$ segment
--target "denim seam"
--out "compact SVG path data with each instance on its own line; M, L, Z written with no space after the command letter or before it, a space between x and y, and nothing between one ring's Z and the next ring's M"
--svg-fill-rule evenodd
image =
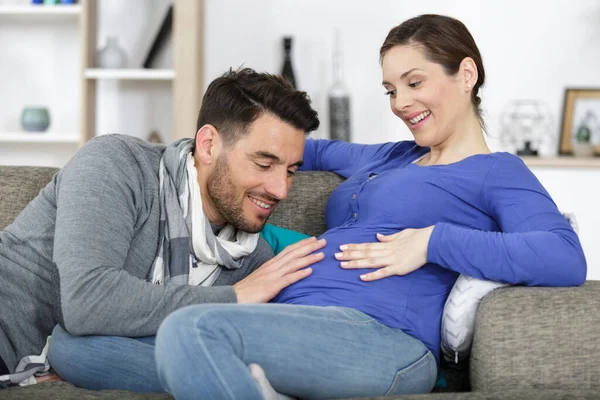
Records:
M421 366L425 362L427 361L429 355L432 353L428 350L422 357L408 366L398 371L392 383L389 388L384 395L385 396L392 394L392 392L396 387L400 379L413 369Z
M208 361L211 367L214 370L221 385L225 390L231 400L235 400L235 396L231 393L230 389L225 383L224 377L222 375L219 370L216 366L210 354L207 350L207 348L204 342L201 337L201 330L197 324L197 320L192 324L197 333L196 338L202 350L206 355Z
M371 324L375 323L379 323L380 324L377 320L373 319L362 321L356 321L345 319L340 319L316 317L312 316L304 315L301 317L309 319L308 318L324 321L322 320L328 321L344 323L348 324L361 325ZM283 313L280 315L289 316L289 314Z
M374 319L374 318L363 312L349 307L329 306L323 308L331 307L342 308L347 308L350 310L356 311L363 314L370 319L362 321L347 319L333 318L317 316L307 315L303 315L303 318L308 318L336 322L347 323L345 324L362 325L371 324L375 323L380 324L380 322ZM289 314L284 312L279 313L285 316L289 316Z

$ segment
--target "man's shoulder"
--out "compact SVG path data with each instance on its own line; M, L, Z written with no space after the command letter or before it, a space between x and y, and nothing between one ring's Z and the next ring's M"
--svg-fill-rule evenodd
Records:
M62 182L76 182L83 185L105 183L109 185L120 184L126 184L132 187L142 187L150 188L158 185L158 173L161 157L164 151L164 147L146 142L141 139L121 134L110 134L96 137L88 141L58 173L56 183L59 187Z
M120 134L111 134L96 137L90 140L80 149L69 163L64 168L72 167L81 168L99 166L105 169L116 168L125 172L131 169L145 169L153 171L157 171L165 146L150 143L141 139L131 136Z
M95 137L89 140L82 149L92 148L96 151L99 151L108 155L112 154L116 151L122 151L139 152L154 153L160 155L164 152L165 145L159 144L154 144L133 136L122 134L108 134Z

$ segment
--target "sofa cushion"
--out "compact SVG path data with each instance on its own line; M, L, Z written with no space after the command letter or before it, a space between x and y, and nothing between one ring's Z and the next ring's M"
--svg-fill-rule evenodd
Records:
M330 194L344 179L338 175L330 172L318 172L298 171L296 175L287 199L281 202L277 207L269 220L270 224L285 228L312 236L318 236L326 231L325 218L325 206ZM299 214L303 218L298 218Z
M108 390L96 391L80 389L66 382L51 382L20 388L13 388L2 391L0 397L4 400L60 399L65 400L115 400L119 399L138 400L168 400L173 399L170 395L158 393L137 393L118 390ZM493 392L447 393L437 393L393 396L385 397L385 400L546 400L550 399L555 400L571 400L576 399L580 400L599 399L598 393L592 390L564 390L531 389L527 390L505 390ZM361 400L375 399L384 400L383 396L374 398L362 398Z
M58 170L56 168L44 167L0 166L0 231L11 223L27 204L39 193L41 189L47 185Z
M14 387L0 391L0 398L4 400L20 400L43 399L78 400L90 400L94 399L113 400L127 399L134 400L170 400L174 398L167 393L138 393L121 390L107 390L95 391L78 388L67 382L50 382L24 387Z
M598 364L600 353L600 281L587 281L583 286L574 288L510 287L497 289L483 299L477 313L474 339L470 362L471 388L475 391L494 391L508 388L521 389L541 388L554 389L580 389L600 391L600 374Z

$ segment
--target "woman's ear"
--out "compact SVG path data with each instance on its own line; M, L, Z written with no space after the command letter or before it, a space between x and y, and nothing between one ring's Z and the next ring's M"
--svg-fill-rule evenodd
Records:
M462 61L460 65L460 72L464 87L466 92L470 92L475 86L477 82L478 78L478 72L477 67L473 59L469 57L465 57Z
M195 139L195 148L194 157L202 163L206 165L210 165L218 158L221 146L219 132L213 125L206 124L197 131Z

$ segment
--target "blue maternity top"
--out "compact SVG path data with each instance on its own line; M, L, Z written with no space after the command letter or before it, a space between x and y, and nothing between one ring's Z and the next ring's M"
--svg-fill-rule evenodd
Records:
M284 289L273 301L279 303L324 306L346 306L362 311L387 326L398 328L422 341L439 361L441 317L446 298L460 273L477 278L535 286L570 286L583 284L586 276L586 262L578 237L542 185L518 157L508 153L498 153L475 155L448 165L420 166L412 162L430 151L410 141L372 145L365 145L323 140L306 140L303 170L333 171L348 179L333 191L326 206L326 221L328 229L321 237L327 239L324 260L314 265L310 276ZM376 233L391 234L407 228L422 228L435 225L428 245L427 264L406 276L394 276L371 282L361 282L359 275L373 270L343 270L334 256L341 244L377 242Z

